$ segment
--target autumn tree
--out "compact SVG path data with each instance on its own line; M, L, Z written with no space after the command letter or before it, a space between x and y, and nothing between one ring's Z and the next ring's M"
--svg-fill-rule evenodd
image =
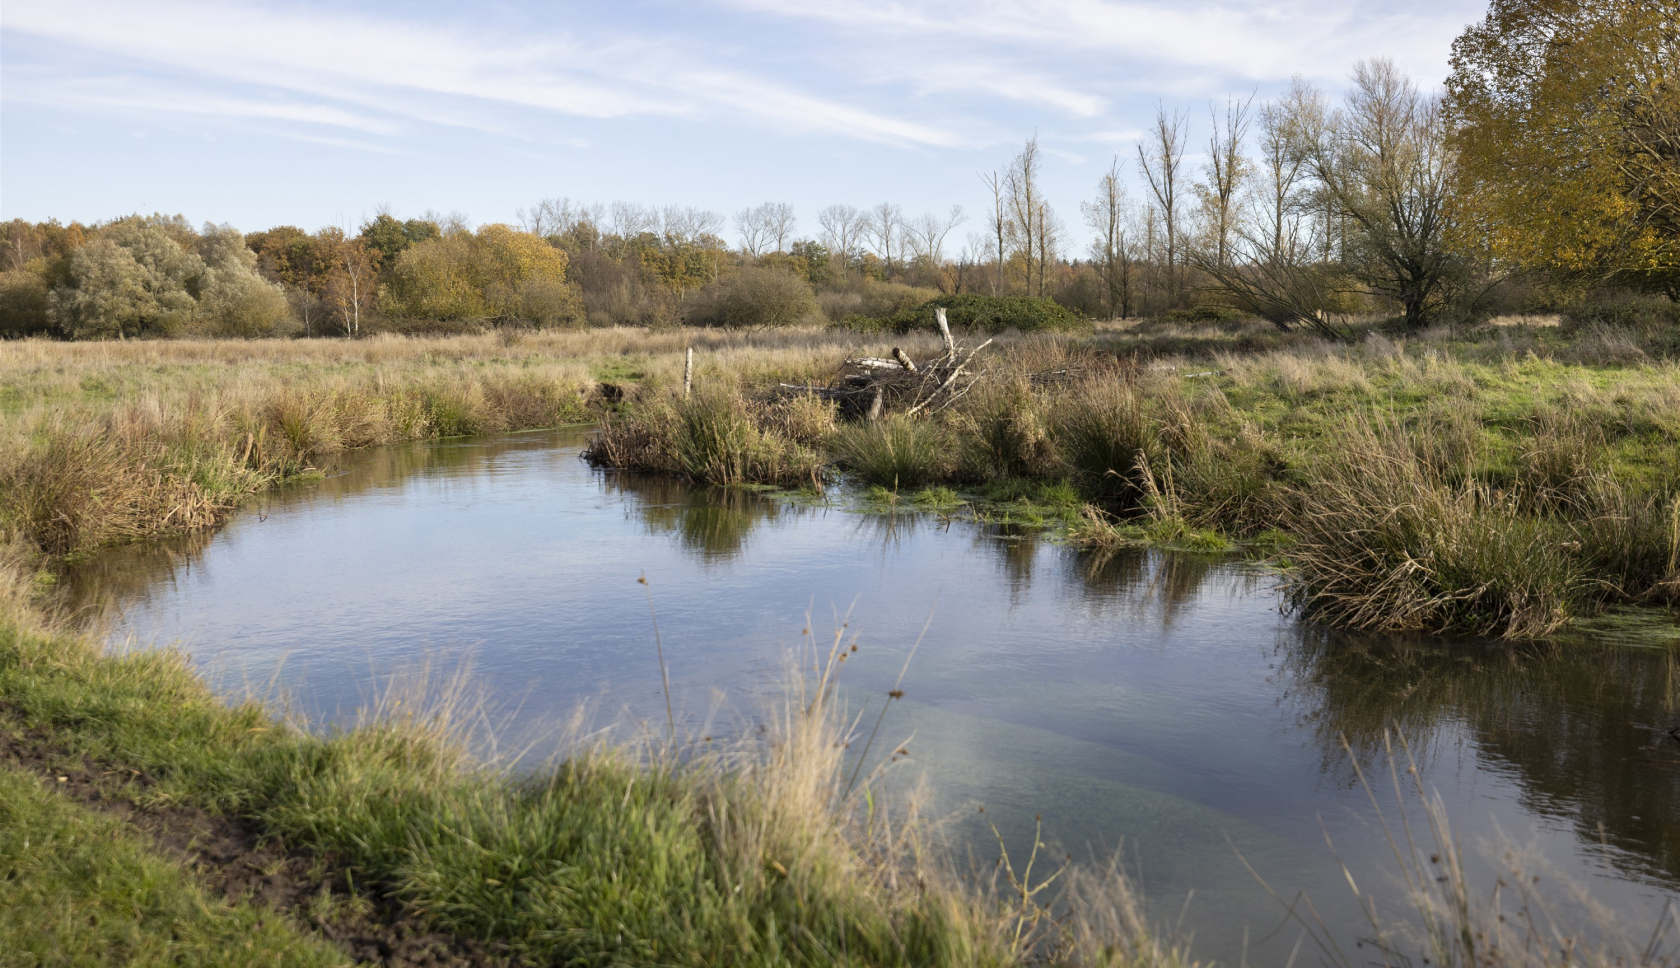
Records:
M264 278L257 270L258 255L249 248L243 235L231 226L206 224L193 246L193 253L202 261L203 269L196 282L197 314L216 335L247 338L275 335L283 330L290 317L287 301L280 287Z
M198 304L188 287L195 287L205 268L203 260L177 241L180 226L137 216L112 222L97 238L70 253L67 281L54 289L50 298L50 314L59 330L72 338L124 338L130 335L173 333L182 329L191 321Z
M302 322L305 336L313 336L321 312L321 294L332 272L333 256L322 239L294 226L278 226L265 231L250 233L245 237L247 246L255 252L257 270L267 278L281 284L289 296L297 316Z
M429 219L417 218L399 220L387 212L381 211L371 220L362 224L359 231L359 239L374 271L384 273L401 253L411 246L439 236L442 232L437 223Z
M1446 92L1454 145L1461 155L1467 196L1488 228L1496 256L1516 267L1589 283L1613 282L1680 296L1680 0L1493 0L1486 17L1455 40Z
M568 261L565 252L533 234L499 224L482 226L474 233L459 228L413 246L399 256L382 291L381 306L390 315L436 319L522 319L548 325L570 322L581 317L576 290L566 279ZM350 281L348 268L344 280Z

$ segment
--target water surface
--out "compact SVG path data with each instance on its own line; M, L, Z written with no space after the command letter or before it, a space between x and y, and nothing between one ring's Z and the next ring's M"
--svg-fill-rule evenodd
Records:
M1393 864L1351 763L1382 773L1385 727L1406 740L1468 849L1508 842L1527 850L1634 922L1646 924L1680 884L1680 745L1649 729L1680 723L1680 666L1674 651L1589 645L1527 647L1364 638L1325 633L1282 614L1276 578L1240 562L1139 553L1096 559L1048 541L936 516L859 514L836 506L604 474L578 460L584 429L381 448L347 457L323 480L279 491L215 532L118 549L78 568L69 587L90 614L103 608L115 638L184 646L224 688L278 683L305 714L346 717L396 669L470 667L505 736L537 744L585 701L606 724L622 710L651 723L665 719L647 592L652 593L678 714L694 733L740 729L782 681L788 656L844 621L860 650L845 669L849 700L871 720L925 625L927 629L876 750L909 749L894 782L927 776L955 851L984 865L997 857L988 819L1019 853L1041 815L1047 836L1082 856L1124 846L1157 912L1172 920L1186 902L1199 956L1229 963L1249 962L1282 965L1299 933L1241 865L1237 851L1286 897L1301 890L1351 939L1360 917L1326 837L1365 889L1394 904Z

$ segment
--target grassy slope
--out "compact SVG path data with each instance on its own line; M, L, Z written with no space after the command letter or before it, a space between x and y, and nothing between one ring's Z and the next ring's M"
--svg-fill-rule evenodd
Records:
M221 966L233 964L282 968L345 965L345 953L267 911L209 896L183 867L159 856L146 841L122 821L84 808L42 786L41 778L5 767L0 771L0 963L18 966L50 965Z

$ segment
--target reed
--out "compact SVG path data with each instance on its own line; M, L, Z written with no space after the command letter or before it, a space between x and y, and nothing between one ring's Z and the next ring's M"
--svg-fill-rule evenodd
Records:
M952 467L948 455L948 436L938 424L897 415L893 415L878 421L861 423L846 427L836 434L831 448L842 466L863 482L894 491L912 490L947 479Z

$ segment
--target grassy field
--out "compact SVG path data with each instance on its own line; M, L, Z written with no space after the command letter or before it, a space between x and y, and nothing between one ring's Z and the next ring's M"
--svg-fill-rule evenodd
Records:
M314 734L259 704L215 697L175 652L112 655L49 622L34 570L43 557L85 554L109 542L212 524L258 491L321 466L337 451L376 443L606 420L597 456L609 463L718 483L823 486L842 473L884 501L1068 523L1072 541L1253 549L1292 569L1300 608L1344 625L1538 634L1614 601L1674 605L1680 589L1680 370L1635 333L1504 326L1401 343L1376 333L1341 347L1239 324L1198 328L1145 324L1080 336L1003 337L986 352L982 379L957 405L931 416L844 420L824 401L780 387L834 381L845 358L900 346L919 359L937 353L936 339L808 329L735 333L631 330L359 341L0 343L0 522L8 542L0 609L0 952L21 964L383 964L1178 965L1189 955L1146 924L1128 881L1116 870L1074 868L1043 892L1041 877L961 880L924 846L914 811L842 786L843 722L827 681L794 680L765 741L720 752L648 742L588 747L533 773L473 761L445 703L386 702L354 730ZM1421 877L1413 900L1426 933L1404 949L1444 965L1632 963L1632 943L1560 951L1472 897L1455 863ZM684 348L697 349L696 392L680 393Z

